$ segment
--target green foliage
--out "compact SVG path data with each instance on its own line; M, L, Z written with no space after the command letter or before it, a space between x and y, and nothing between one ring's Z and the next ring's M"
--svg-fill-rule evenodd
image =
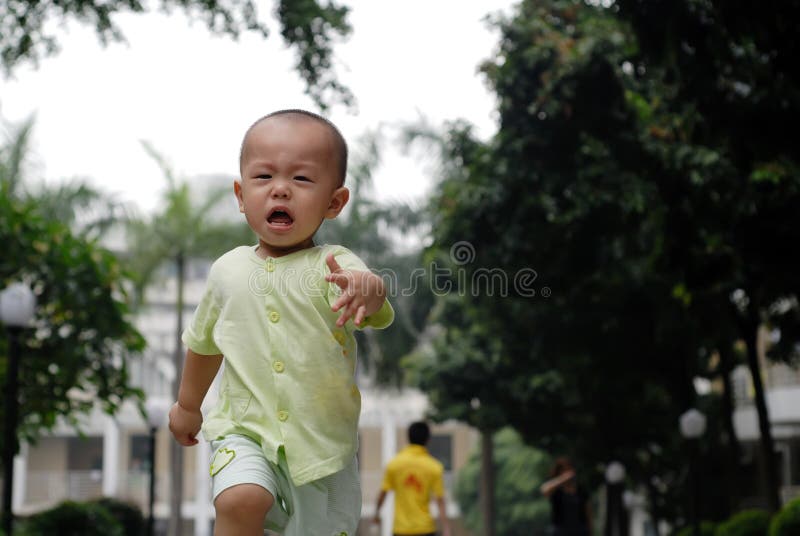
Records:
M702 521L699 526L700 530L700 536L715 536L716 525L712 522L706 521ZM676 532L673 536L694 536L694 530L692 526L686 526Z
M547 477L551 461L544 452L524 445L517 433L510 429L504 429L494 434L496 478L495 502L496 506L496 532L505 536L526 536L543 533L549 522L550 511L549 502L539 493L538 488ZM482 528L479 500L480 464L480 454L479 449L471 454L469 459L459 473L455 493L460 509L464 513L465 526L479 534Z
M800 498L796 498L785 505L772 519L769 529L769 536L794 536L800 533Z
M771 516L767 511L755 509L740 511L724 522L720 523L715 530L714 536L767 536L769 528Z
M0 258L0 280L4 286L13 281L24 281L31 285L37 300L35 329L25 330L22 341L23 353L20 362L20 423L18 433L32 441L42 430L52 428L59 416L77 426L77 414L87 413L98 403L107 413L114 413L126 398L141 401L142 391L130 387L126 359L129 354L144 349L144 339L130 322L125 288L126 278L115 257L95 243L75 235L63 223L45 218L33 203L17 201L3 194L0 198L0 241L3 245L3 254ZM0 348L4 374L6 361L6 339L2 338Z
M140 0L123 0L64 2L53 0L1 0L0 5L0 64L7 75L21 64L29 61L36 66L40 59L57 53L59 49L59 34L53 30L59 27L56 23L74 20L93 27L101 44L105 46L110 42L124 41L124 35L114 19L123 14L141 14L153 9L148 3ZM315 0L278 0L276 14L282 26L281 33L286 43L296 48L298 55L297 68L306 85L306 92L324 110L334 99L340 99L346 104L352 104L352 93L336 81L332 73L332 42L336 36L346 37L351 29L346 20L348 8L329 2L323 4ZM237 38L244 32L251 32L266 38L269 32L267 25L259 16L260 3L253 0L161 0L160 7L168 12L178 8L185 12L191 19L202 20L212 33Z
M104 497L91 502L88 504L95 504L104 508L112 515L121 526L123 530L123 536L144 536L146 528L146 523L142 511L134 504L117 499L108 497Z
M126 536L123 528L106 508L96 503L79 503L71 501L66 501L51 509L34 515L22 523L19 532L22 536L47 536L57 534L63 536Z
M354 98L350 90L338 82L334 75L332 42L336 35L344 37L350 33L351 27L346 19L349 7L339 6L330 1L324 6L315 0L279 0L276 12L281 25L281 34L286 42L295 46L298 58L297 68L302 78L306 81L308 95L323 109L327 108L327 104L337 98L350 107L354 103Z

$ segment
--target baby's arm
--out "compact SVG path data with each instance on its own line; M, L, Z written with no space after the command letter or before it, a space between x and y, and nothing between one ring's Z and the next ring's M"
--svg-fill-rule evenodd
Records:
M199 443L195 436L199 433L202 423L201 404L222 363L223 355L201 355L193 352L190 348L187 352L180 385L178 399L169 412L169 428L175 438L181 445L190 446Z
M332 311L343 310L336 323L339 327L344 326L348 319L353 318L356 325L360 325L366 317L380 310L386 298L385 286L381 278L369 271L343 270L331 253L325 259L331 273L326 276L326 281L334 283L340 287L343 291L342 295L332 304Z

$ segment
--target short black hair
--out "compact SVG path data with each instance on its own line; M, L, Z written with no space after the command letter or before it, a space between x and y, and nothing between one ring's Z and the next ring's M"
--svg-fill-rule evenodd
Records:
M348 147L345 139L333 122L322 116L312 112L300 109L286 109L273 112L263 116L254 122L246 131L241 144L239 159L240 171L241 171L245 143L250 133L255 126L265 120L276 116L287 115L301 116L312 119L326 126L331 132L336 148L339 166L337 171L340 178L340 185L344 184L347 171L348 151Z
M428 442L430 437L430 429L427 423L422 421L418 421L411 424L408 429L408 439L411 444L421 445L425 446Z

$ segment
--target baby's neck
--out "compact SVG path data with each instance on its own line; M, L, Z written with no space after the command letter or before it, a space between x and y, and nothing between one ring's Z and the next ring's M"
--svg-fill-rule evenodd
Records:
M271 257L275 258L284 256L314 247L316 247L312 237L301 243L286 247L279 247L266 244L262 241L259 241L255 251L258 256L263 259Z

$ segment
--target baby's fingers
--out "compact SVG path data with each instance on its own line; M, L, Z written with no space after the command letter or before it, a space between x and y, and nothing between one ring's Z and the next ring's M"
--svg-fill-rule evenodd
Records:
M330 271L334 273L338 272L342 270L340 266L336 260L333 254L329 254L326 258L326 263Z
M189 434L184 434L180 436L175 436L178 443L184 446L192 446L198 444L198 440L193 435Z
M357 310L355 315L354 322L357 325L361 325L366 315L366 306L364 305L360 305Z
M325 280L331 283L333 283L344 289L348 287L353 278L352 274L346 273L332 273L325 276Z
M344 326L348 319L352 318L355 313L359 307L354 301L350 301L344 309L342 313L339 317L336 323L338 327Z

